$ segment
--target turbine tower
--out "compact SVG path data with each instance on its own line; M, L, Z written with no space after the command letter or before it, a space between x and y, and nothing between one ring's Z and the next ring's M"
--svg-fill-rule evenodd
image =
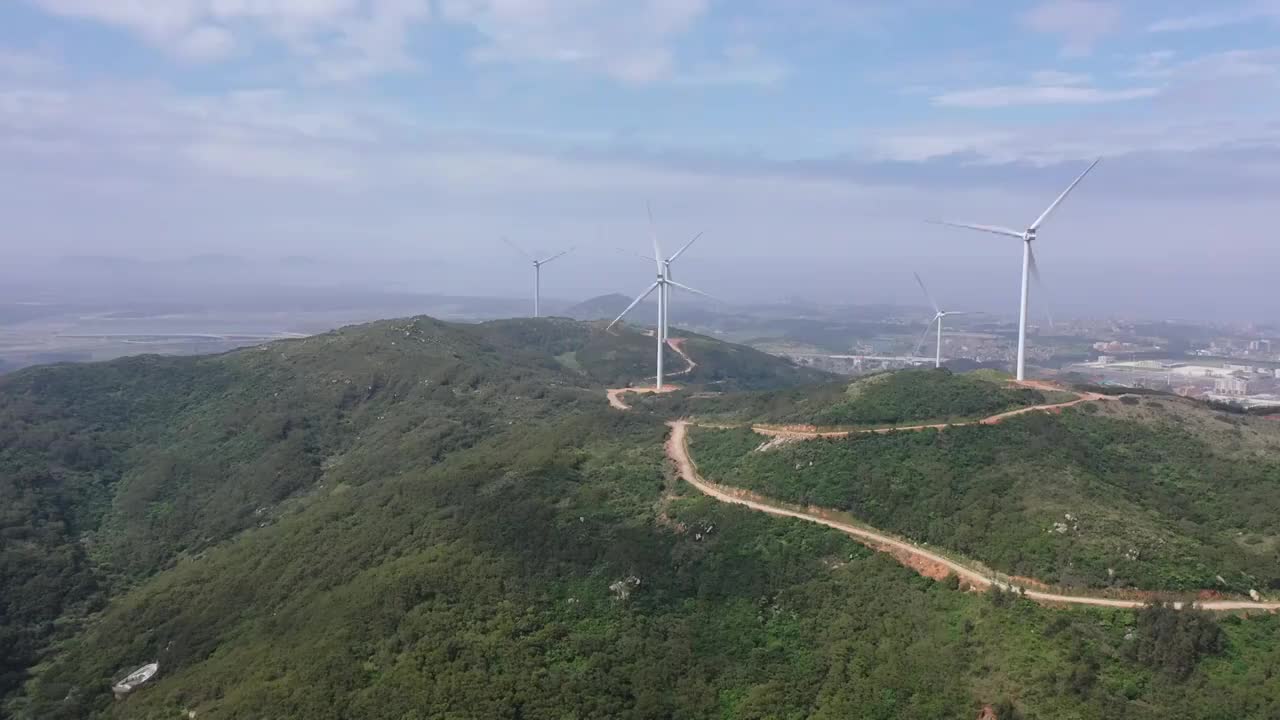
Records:
M538 259L528 253L513 243L505 237L501 238L506 244L529 260L532 264L535 271L534 292L534 318L540 317L540 272L542 266L571 252L574 248L568 249L542 259Z
M942 311L930 294L918 273L913 273L917 282L935 311L935 315L922 333L913 351L913 355L917 355L926 335L931 327L936 323L937 327L937 339L935 355L935 368L941 368L941 349L943 326L943 318L949 315L961 315L966 313L962 311Z
M674 281L670 274L670 265L702 235L696 236L678 251L664 260L654 227L651 209L649 209L650 232L653 249L653 257L644 256L655 262L657 280L632 302L606 329L610 329L619 322L634 308L656 290L658 290L658 315L655 332L657 341L656 376L655 392L662 392L664 385L664 347L667 342L668 332L670 289L676 288L712 299L708 294Z
M1038 284L1040 279L1032 244L1036 239L1038 229L1076 186L1102 159L1098 158L1086 168L1026 230L1021 232L1006 227L942 221L940 224L1008 236L1023 240L1023 252L1016 375L1018 381L1025 380L1025 356L1026 330L1028 315L1029 277L1034 276Z

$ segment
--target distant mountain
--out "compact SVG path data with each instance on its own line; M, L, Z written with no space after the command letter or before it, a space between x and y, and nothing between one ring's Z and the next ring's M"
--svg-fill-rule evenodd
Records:
M614 320L632 302L633 298L616 293L594 297L574 305L566 309L561 313L566 317L578 320ZM656 303L646 302L633 311L638 324L644 324L644 318L656 316Z
M57 265L66 269L88 269L100 271L104 268L119 269L138 267L144 265L143 261L133 257L108 255L68 255L57 259Z
M222 253L205 253L188 256L177 263L190 268L223 270L230 269L242 269L250 267L252 263L242 256Z

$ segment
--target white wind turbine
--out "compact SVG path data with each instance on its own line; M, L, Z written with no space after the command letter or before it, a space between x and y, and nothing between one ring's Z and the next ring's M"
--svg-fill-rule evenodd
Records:
M657 260L667 281L672 283L672 264L704 234L700 232L687 243L671 256L665 259ZM669 338L669 320L670 298L669 288L664 284L666 294L662 301L665 309L661 323L661 336L664 342ZM642 258L654 262L654 257L640 253L635 254ZM710 297L704 293L698 293L705 296Z
M1060 194L1054 202L1024 231L1020 232L1006 227L952 222L944 221L938 224L975 230L1013 237L1023 241L1023 265L1021 281L1021 300L1020 304L1016 377L1019 382L1025 379L1025 348L1028 313L1029 276L1034 276L1038 284L1040 279L1032 244L1036 239L1038 229L1076 186L1102 159L1098 158Z
M534 296L534 318L540 317L540 275L541 267L546 264L571 252L574 248L568 249L542 259L538 259L528 253L503 236L502 240L509 246L528 259L532 264L535 271Z
M634 308L656 290L658 290L658 318L655 333L657 341L657 366L655 390L659 392L663 391L664 369L664 346L667 342L669 310L670 288L674 287L682 290L713 299L710 295L672 280L670 273L670 265L693 244L701 235L696 236L678 251L664 261L654 226L651 209L649 210L650 231L653 248L653 255L650 259L655 262L657 273L657 280L632 302L606 329L610 329L619 322Z
M929 329L936 323L937 327L937 339L935 355L935 368L941 368L941 349L943 326L943 320L946 316L967 314L962 311L942 311L930 294L918 273L913 273L917 282L935 311L935 315L922 333L912 354L918 356L919 350Z

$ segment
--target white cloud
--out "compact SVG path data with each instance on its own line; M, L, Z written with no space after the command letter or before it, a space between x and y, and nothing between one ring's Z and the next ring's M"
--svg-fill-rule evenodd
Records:
M194 28L176 41L175 49L179 54L186 58L198 61L213 61L227 56L234 50L236 42L233 36L223 28L210 25L205 25Z
M1211 92L1214 103L1222 103L1221 95L1232 94L1232 102L1261 109L1267 107L1266 102L1280 90L1280 47L1224 50L1178 60L1173 53L1147 53L1136 58L1134 68L1124 73L1128 77L1146 80L1158 80L1170 89L1167 95L1184 100L1189 104L1207 103Z
M1069 86L1086 85L1091 82L1091 78L1085 74L1064 72L1053 70L1037 71L1031 75L1032 82L1037 85L1056 85Z
M8 49L0 47L0 77L31 77L51 74L59 69L60 64L52 58L44 54Z
M515 63L529 61L578 65L630 83L646 83L670 77L676 68L674 43L708 11L710 0L636 0L626 3L590 0L441 0L441 14L448 20L473 26L486 40L473 56L477 61Z
M1046 0L1023 14L1021 20L1023 25L1034 31L1062 36L1065 40L1064 53L1071 55L1082 55L1090 53L1096 42L1118 26L1121 14L1117 4L1093 0Z
M1190 15L1165 18L1150 24L1147 28L1147 32L1158 33L1191 32L1209 30L1232 26L1256 20L1280 20L1280 3L1276 0L1260 0L1237 7Z
M781 63L765 56L752 44L736 44L725 49L722 58L715 61L696 65L689 70L680 72L672 79L676 84L695 86L726 85L773 86L782 81L787 75L787 68Z
M313 73L332 79L348 79L414 67L406 46L411 28L430 18L430 0L26 0L50 14L98 22L132 32L154 46L187 60L212 61L224 58L239 46L248 46L266 39L286 48Z
M1119 102L1155 97L1162 91L1155 87L1140 87L1116 89L1103 89L1075 84L1071 85L1047 85L997 86L947 92L933 97L933 104L942 107L973 108L991 108L1015 106L1077 104L1097 104Z

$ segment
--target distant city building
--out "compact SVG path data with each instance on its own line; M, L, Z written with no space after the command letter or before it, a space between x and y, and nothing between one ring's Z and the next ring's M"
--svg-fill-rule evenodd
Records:
M1214 394L1232 397L1242 397L1248 395L1249 384L1246 379L1234 377L1216 378L1214 386Z

